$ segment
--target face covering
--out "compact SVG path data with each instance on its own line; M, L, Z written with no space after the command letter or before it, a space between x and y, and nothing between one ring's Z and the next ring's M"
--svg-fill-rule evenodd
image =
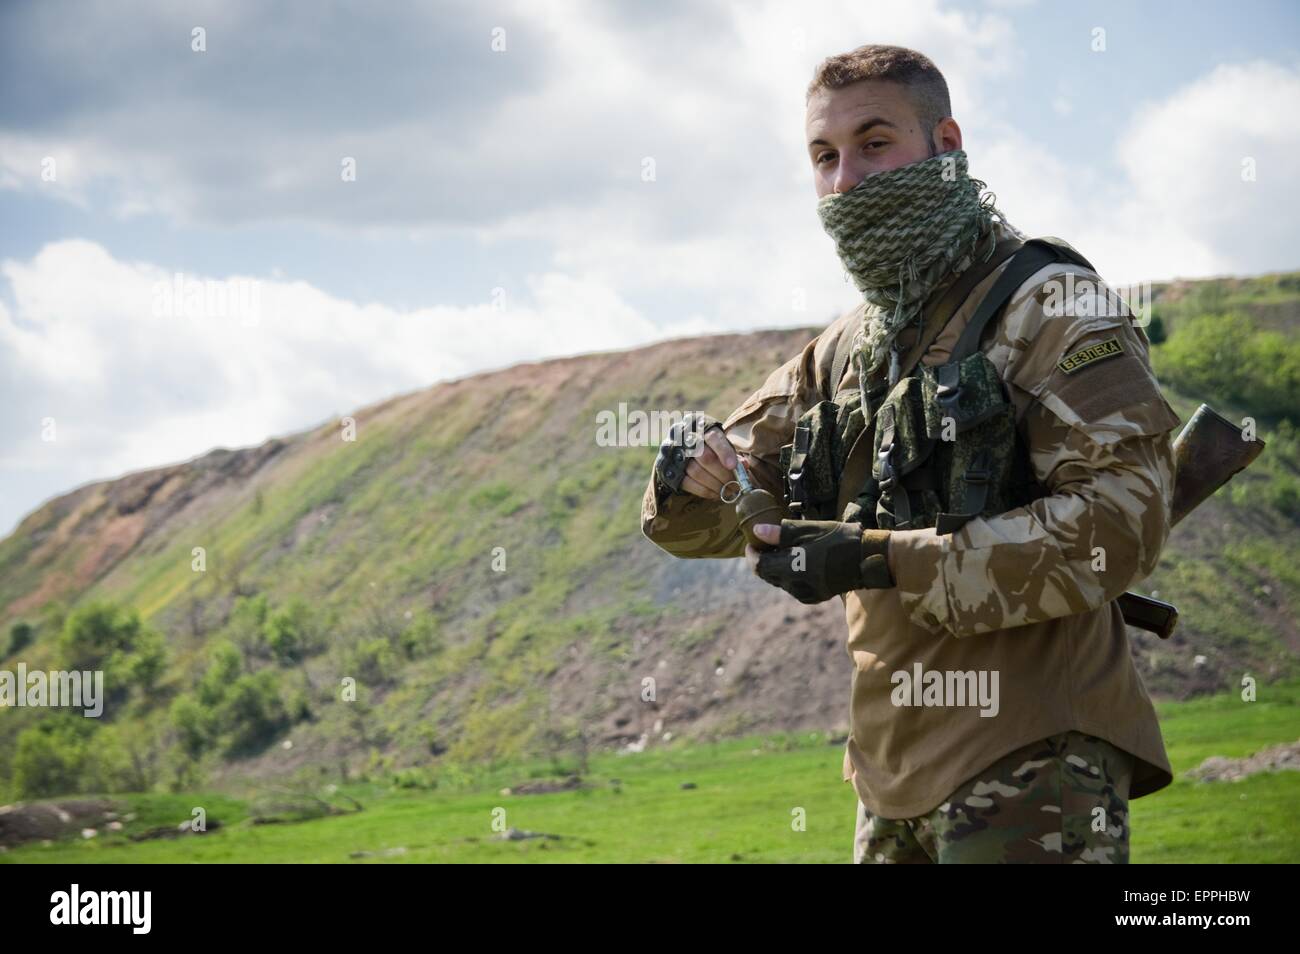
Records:
M902 329L919 320L923 306L941 280L977 260L987 260L996 245L991 216L1006 220L995 207L992 193L980 198L986 183L969 177L965 151L955 150L866 178L846 193L825 195L816 207L826 232L835 240L842 263L870 306L864 313L861 355L869 374L889 362L891 385L897 381L899 357L893 343Z

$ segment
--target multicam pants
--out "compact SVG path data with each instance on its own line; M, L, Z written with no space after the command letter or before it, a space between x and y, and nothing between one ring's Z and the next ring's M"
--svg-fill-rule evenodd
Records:
M927 814L907 819L885 819L868 812L859 800L854 849L854 863L1129 863L1128 797L1134 758L1100 738L1069 730L1010 752L955 790L945 802Z

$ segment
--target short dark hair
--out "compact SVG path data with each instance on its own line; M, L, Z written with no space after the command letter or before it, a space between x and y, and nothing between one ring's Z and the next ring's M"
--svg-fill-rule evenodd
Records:
M928 138L940 121L951 115L951 104L947 84L942 74L929 58L917 51L903 47L887 45L865 45L849 52L825 58L817 67L806 95L806 103L818 89L836 90L864 80L886 81L898 84L906 90Z

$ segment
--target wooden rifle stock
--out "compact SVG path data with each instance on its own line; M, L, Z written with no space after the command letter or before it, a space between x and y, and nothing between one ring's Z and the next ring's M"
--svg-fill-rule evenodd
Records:
M1176 469L1175 483L1171 508L1171 528L1259 456L1265 446L1263 441L1247 437L1243 430L1202 403L1172 444ZM1152 632L1164 640L1172 635L1178 619L1177 610L1172 604L1126 591L1117 598L1126 624Z

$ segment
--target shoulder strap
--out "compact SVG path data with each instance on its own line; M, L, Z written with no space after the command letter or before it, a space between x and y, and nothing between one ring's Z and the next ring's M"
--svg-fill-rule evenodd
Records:
M1090 261L1061 238L1054 236L1040 236L1030 241L1052 246L1057 252L1060 259L1072 262L1095 272L1097 271Z
M829 399L833 400L844 374L847 364L852 352L852 343L860 325L860 321L847 321L837 341L832 367L832 373L829 382Z
M938 399L942 404L955 399L959 389L960 363L979 348L982 333L993 316L1000 314L1015 291L1034 274L1047 265L1064 260L1086 265L1086 260L1055 239L1030 239L1013 258L961 333L948 361L936 369L938 381ZM990 489L989 482L992 470L992 459L989 447L980 447L961 478L964 489L960 503L949 502L954 511L938 514L935 529L939 535L951 534L984 511Z
M1064 259L1096 271L1089 261L1057 237L1049 236L1029 240L1023 243L1013 239L1004 240L971 283L971 288L1008 257L1012 259L982 301L955 346L950 361L956 361L972 352L978 345L984 328L993 315L998 313L1018 287L1034 273L1047 264ZM870 463L870 455L863 439L872 429L865 427L851 449L842 472L837 505L841 516L865 481ZM914 355L910 355L901 376L909 374L939 332L935 331ZM952 305L949 320L965 298L965 294ZM979 266L973 265L967 270L972 272ZM948 304L946 294L940 304ZM940 331L945 323L936 323Z
M975 286L1005 261L1021 250L1024 244L1018 237L1007 237L998 244L987 261L974 263L962 273L936 305L926 312L923 336L914 345L900 365L900 379L910 374L964 302ZM936 314L946 315L943 321L929 321Z
M977 350L984 331L991 318L1000 312L1017 289L1036 272L1047 265L1065 259L1092 269L1086 259L1053 237L1030 239L1020 248L984 298L961 334L953 349L949 362L955 364Z
M922 339L915 344L902 367L904 376L911 371L976 286L1008 258L1023 247L1021 239L1009 236L998 243L988 260L969 265L933 306L926 309L922 327L925 333ZM872 428L865 427L858 435L849 451L840 477L837 516L843 514L846 507L864 483L870 467L870 448L865 445ZM852 335L841 335L839 346L844 352L844 361L848 360L851 351ZM841 356L837 350L835 365L842 374ZM942 321L931 321L935 315L947 315ZM838 386L840 377L837 373L832 389ZM859 382L860 387L865 389L867 382ZM867 405L864 389L864 410Z
M987 260L976 262L965 268L939 299L926 308L922 321L923 337L915 343L902 364L901 376L906 376L915 366L977 284L1023 246L1021 240L1012 236L999 242ZM830 398L833 399L851 357L853 340L860 326L860 322L848 322L837 343L830 382ZM946 315L947 319L941 322L931 320L937 315Z

